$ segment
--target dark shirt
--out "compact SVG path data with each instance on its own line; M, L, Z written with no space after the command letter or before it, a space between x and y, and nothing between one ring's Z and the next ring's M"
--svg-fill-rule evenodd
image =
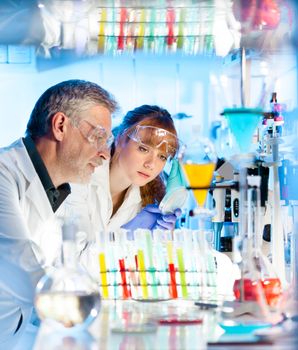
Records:
M26 136L26 137L22 139L30 158L39 177L41 181L50 203L54 213L66 198L71 192L70 184L65 183L56 188L55 187L50 177L46 167L39 153L38 152L33 140L30 136Z

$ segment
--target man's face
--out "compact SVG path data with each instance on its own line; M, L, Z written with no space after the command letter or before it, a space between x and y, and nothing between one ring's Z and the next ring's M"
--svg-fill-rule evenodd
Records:
M82 183L87 183L89 180L96 167L102 164L102 160L110 158L109 150L106 145L106 137L102 140L100 136L101 126L105 129L107 136L111 136L111 114L107 108L98 105L92 107L81 115L81 120L77 127L71 125L64 145L63 156L63 163L64 175L67 176L67 182ZM87 137L90 135L96 135L93 137Z

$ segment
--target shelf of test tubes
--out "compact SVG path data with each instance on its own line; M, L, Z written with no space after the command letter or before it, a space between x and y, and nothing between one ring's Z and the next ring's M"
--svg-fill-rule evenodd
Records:
M164 300L180 298L184 299L217 300L217 267L216 260L204 236L204 232L184 229L171 231L137 229L133 233L123 230L105 235L105 238L101 240L101 247L98 254L99 264L99 283L102 299L108 299Z

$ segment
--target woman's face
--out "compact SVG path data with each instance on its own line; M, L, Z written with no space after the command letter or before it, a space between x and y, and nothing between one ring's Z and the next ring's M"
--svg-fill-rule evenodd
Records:
M128 138L126 141L122 142L122 145L119 145L117 150L118 156L118 163L123 174L123 175L129 183L140 186L144 186L158 176L163 169L167 161L168 155L165 148L166 148L164 144L157 148L141 143Z

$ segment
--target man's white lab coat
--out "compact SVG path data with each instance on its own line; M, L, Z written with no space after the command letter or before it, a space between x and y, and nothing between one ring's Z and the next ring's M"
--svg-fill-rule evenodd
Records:
M0 350L4 345L7 349L13 346L30 320L31 316L35 286L42 275L46 267L56 263L60 260L61 244L61 234L58 221L52 209L47 196L24 145L21 138L8 147L0 149L0 254L1 260L0 283ZM14 334L21 316L24 319L18 332Z

